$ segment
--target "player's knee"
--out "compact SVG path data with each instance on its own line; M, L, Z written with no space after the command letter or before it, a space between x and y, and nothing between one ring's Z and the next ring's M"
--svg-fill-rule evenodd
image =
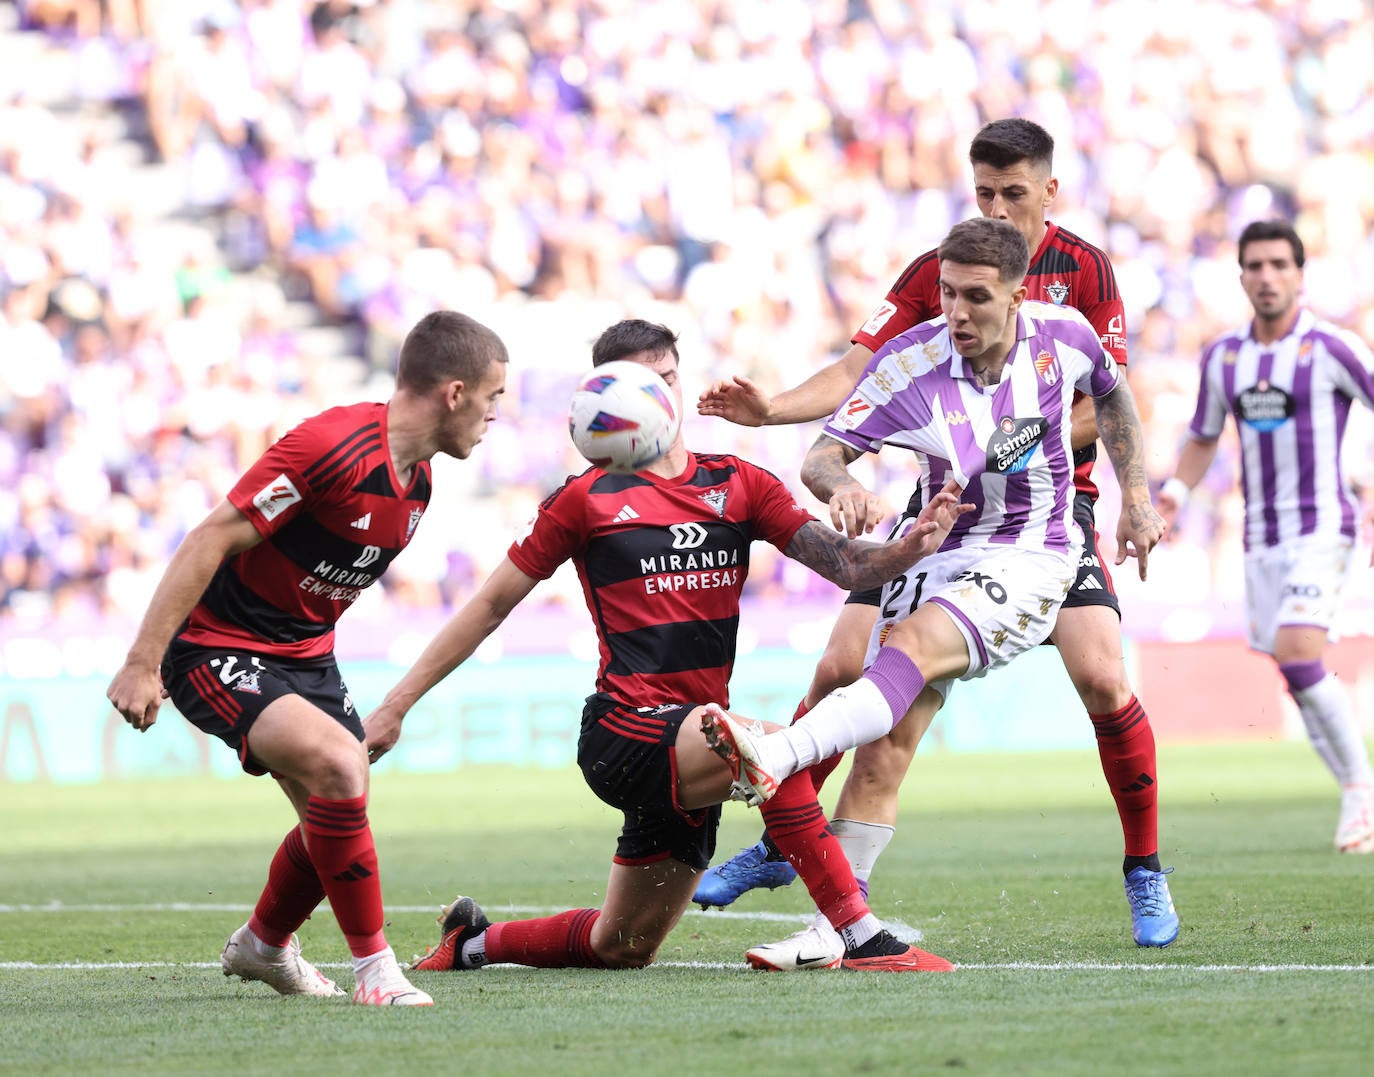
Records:
M1089 714L1110 714L1129 704L1133 693L1123 668L1116 664L1095 664L1090 667L1074 671L1072 678L1076 690Z
M857 655L848 649L826 650L818 663L813 676L812 689L812 696L818 699L834 690L854 683L862 674L862 656Z
M653 963L657 954L657 946L651 947L642 939L614 939L598 944L595 949L598 958L607 969L637 969L646 967Z
M343 743L324 745L313 756L307 773L302 779L312 795L327 797L333 799L345 799L363 795L367 786L367 758L361 744L352 745Z

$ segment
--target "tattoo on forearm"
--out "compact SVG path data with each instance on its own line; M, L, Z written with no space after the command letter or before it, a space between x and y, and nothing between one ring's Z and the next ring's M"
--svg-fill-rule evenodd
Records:
M803 482L815 497L822 501L829 501L836 488L853 480L847 470L848 465L858 459L863 454L826 435L821 435L813 445L803 464L801 476Z
M1147 487L1142 429L1131 394L1123 385L1105 397L1097 398L1095 410L1098 432L1112 463L1122 490Z
M816 521L809 521L796 533L785 549L785 554L807 566L824 578L847 590L866 590L880 585L908 568L913 558L904 556L894 548L895 544L849 539Z

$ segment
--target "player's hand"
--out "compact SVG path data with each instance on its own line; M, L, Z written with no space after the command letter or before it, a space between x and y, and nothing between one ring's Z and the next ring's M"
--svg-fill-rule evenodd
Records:
M958 518L977 509L976 504L959 501L964 487L954 480L949 480L942 488L922 509L918 517L900 540L912 545L913 562L937 552L944 543Z
M145 731L155 723L161 702L168 694L162 683L159 669L130 664L126 662L115 675L107 690L107 697L114 707L134 729L140 732Z
M1162 541L1171 542L1175 536L1175 530L1178 517L1181 507L1173 496L1162 492L1157 495L1155 504L1165 529Z
M1147 574L1147 561L1149 553L1160 541L1165 532L1166 524L1149 500L1123 505L1117 529L1118 549L1115 562L1118 566L1124 563L1128 557L1134 557L1138 560L1140 580L1145 581Z
M892 511L880 496L868 490L855 481L838 488L833 492L829 500L829 509L832 525L851 539L873 531L882 520L892 515Z
M699 415L720 417L738 425L756 427L764 425L771 410L771 398L749 379L736 375L730 379L713 382L700 396L697 404Z
M363 721L364 741L368 755L369 763L374 763L394 747L400 738L404 713L399 707L384 703L370 713Z

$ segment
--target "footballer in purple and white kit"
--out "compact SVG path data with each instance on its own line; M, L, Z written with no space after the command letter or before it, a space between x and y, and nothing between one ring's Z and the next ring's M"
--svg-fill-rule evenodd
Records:
M939 552L885 586L867 660L871 663L893 625L925 601L935 601L948 611L969 644L970 665L965 677L979 676L1045 639L1075 574L1084 536L1072 515L1074 462L1068 417L1075 391L1102 397L1119 386L1119 367L1102 348L1097 333L1076 309L1025 301L1017 315L1016 342L997 385L985 389L973 378L969 362L954 350L945 318L924 323L893 339L876 354L854 392L826 425L824 434L862 452L876 452L885 445L911 449L918 457L923 497L933 496L951 477L964 488L963 499L979 509L960 518Z
M1190 428L1193 438L1211 442L1221 435L1228 414L1234 416L1241 449L1241 480L1246 508L1244 533L1250 646L1271 654L1279 624L1304 624L1330 628L1336 615L1341 586L1351 568L1361 506L1343 476L1340 450L1353 400L1374 408L1374 356L1355 336L1303 309L1286 337L1263 346L1245 329L1219 338L1204 353L1197 406Z
M1374 853L1374 770L1348 694L1323 663L1344 585L1352 569L1361 508L1342 471L1341 446L1353 402L1374 408L1374 356L1358 338L1302 308L1304 252L1301 238L1286 220L1250 222L1237 240L1240 280L1256 316L1248 326L1217 339L1203 353L1196 410L1174 474L1160 492L1160 509L1170 526L1212 464L1228 414L1235 419L1241 452L1248 633L1250 648L1272 656L1299 711L1311 744L1342 788L1342 797L1334 844L1341 853Z

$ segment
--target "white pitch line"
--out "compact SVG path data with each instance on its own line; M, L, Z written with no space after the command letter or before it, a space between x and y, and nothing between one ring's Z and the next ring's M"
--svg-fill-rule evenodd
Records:
M0 914L152 912L224 912L251 913L254 906L248 904L173 902L165 903L89 904L70 904L52 902L41 904L0 904ZM801 923L810 919L806 914L759 911L753 912L719 909L705 911L690 907L685 914L735 920L788 923ZM484 905L484 910L489 914L551 915L566 910L567 906ZM440 903L425 905L387 905L387 913L433 913L443 908ZM327 903L319 907L322 912L329 912Z
M1081 972L1086 971L1139 972L1274 973L1291 972L1351 972L1374 973L1374 965L1325 965L1303 964L1279 965L1209 965L1073 962L1036 963L1031 962L955 964L958 971L1020 971ZM167 969L220 970L220 962L184 962L148 961L144 962L51 962L0 962L0 971L90 971ZM734 971L753 971L743 964L716 962L664 961L655 963L655 968L679 968ZM316 963L320 969L350 969L351 963ZM520 965L492 965L487 968L516 968Z

